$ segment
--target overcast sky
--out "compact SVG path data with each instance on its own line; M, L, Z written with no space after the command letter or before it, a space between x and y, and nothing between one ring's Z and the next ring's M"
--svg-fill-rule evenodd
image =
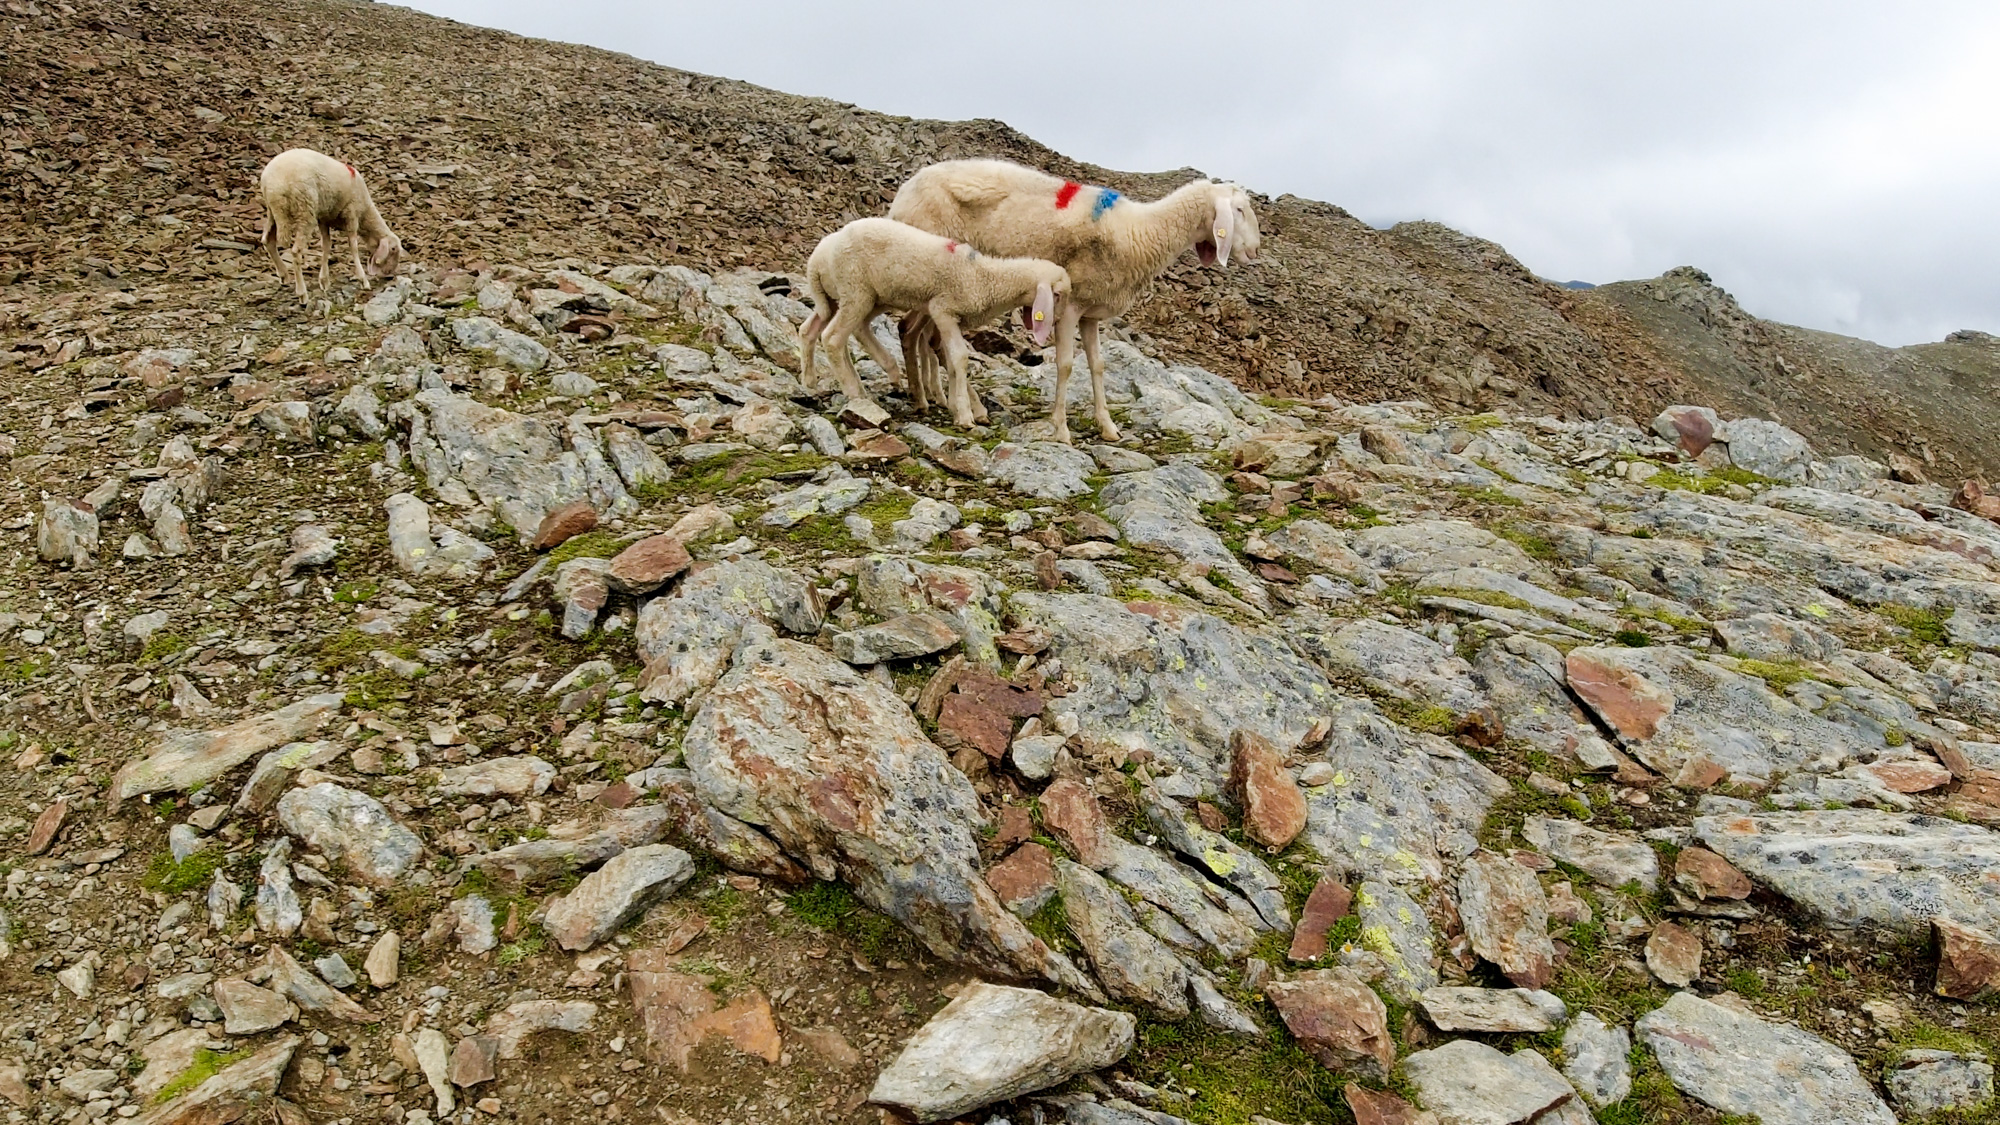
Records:
M462 21L617 50L664 64L922 118L998 118L1076 159L1133 171L1192 166L1265 192L1328 200L1377 225L1428 218L1501 243L1541 276L1603 283L1697 264L1757 315L1895 344L1938 339L1957 327L2000 328L2000 3L1710 1L1592 4L1535 0L1275 4L1232 0L1067 4L750 0L694 4L635 0L418 0L411 6Z

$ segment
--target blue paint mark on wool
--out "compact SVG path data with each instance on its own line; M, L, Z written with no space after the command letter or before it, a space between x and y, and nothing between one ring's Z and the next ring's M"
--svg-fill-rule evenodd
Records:
M1098 197L1092 209L1091 216L1093 221L1099 220L1121 198L1119 193L1113 190L1100 188Z

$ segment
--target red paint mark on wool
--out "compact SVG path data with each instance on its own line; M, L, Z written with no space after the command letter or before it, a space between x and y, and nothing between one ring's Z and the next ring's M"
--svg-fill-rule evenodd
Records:
M958 243L955 241L948 240L946 248L948 253L955 253Z
M1072 181L1066 181L1058 191L1055 200L1057 209L1066 209L1080 191L1082 185Z
M344 165L352 176L358 175L355 168L350 164L346 164Z

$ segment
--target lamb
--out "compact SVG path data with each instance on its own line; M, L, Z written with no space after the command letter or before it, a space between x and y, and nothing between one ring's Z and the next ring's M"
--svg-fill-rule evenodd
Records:
M304 265L308 233L317 232L322 254L320 289L323 294L328 287L331 253L329 234L336 229L345 233L350 244L357 280L365 290L370 282L369 269L382 276L393 275L399 263L403 243L389 228L373 202L365 182L353 166L311 149L295 148L273 156L260 173L261 198L266 220L260 242L283 279L285 272L279 251L287 244L292 246L296 296L307 298ZM364 269L362 248L365 241L368 251L368 267Z
M843 391L851 401L865 398L847 344L857 334L865 351L894 376L898 366L867 325L880 312L922 312L933 327L952 376L948 401L957 425L971 425L977 415L968 383L969 348L961 332L992 322L1011 309L1020 309L1024 324L1038 346L1044 344L1069 303L1071 282L1064 268L1043 260L986 256L964 242L933 235L891 219L859 218L821 240L808 261L806 287L816 309L800 330L800 372L809 385L816 381L814 347L823 340ZM925 407L923 376L912 366L906 379L919 409Z
M1202 263L1226 266L1233 252L1246 261L1256 261L1262 240L1247 192L1235 184L1196 179L1156 202L1132 201L1107 188L1085 186L1004 160L976 159L941 162L919 171L902 186L891 205L889 217L947 238L962 239L989 254L1047 259L1069 270L1074 289L1056 333L1057 385L1053 422L1057 441L1070 442L1064 403L1079 329L1092 377L1095 418L1105 441L1116 441L1119 435L1107 409L1098 341L1099 323L1127 311L1150 282L1188 248L1195 249ZM904 334L922 353L931 337L918 312L905 321Z

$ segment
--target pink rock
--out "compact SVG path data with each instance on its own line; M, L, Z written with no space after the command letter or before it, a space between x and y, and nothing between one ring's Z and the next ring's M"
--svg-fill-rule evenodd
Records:
M1304 1049L1329 1069L1352 1070L1380 1080L1386 1078L1395 1061L1394 1044L1387 1027L1387 1010L1382 1000L1366 983L1347 970L1302 971L1294 980L1265 985L1265 994L1278 1011L1288 1030Z
M1232 737L1232 762L1230 785L1242 804L1245 836L1272 850L1284 849L1303 829L1306 822L1306 801L1274 747L1265 739L1251 731L1238 729Z
M1109 829L1103 813L1094 795L1079 782L1064 778L1050 785L1041 796L1041 813L1043 824L1069 848L1085 866L1100 869L1109 863Z
M1642 741L1653 737L1659 725L1674 709L1674 698L1670 691L1652 682L1624 662L1623 650L1600 648L1579 648L1569 653L1566 659L1566 674L1570 687L1607 723L1626 738Z
M588 500L578 500L557 508L545 515L537 529L532 546L537 550L548 550L576 536L594 530L598 523L599 515Z
M1674 988L1685 988L1700 975L1703 948L1700 940L1691 930L1669 921L1662 921L1656 926L1645 947L1645 957L1648 968L1663 982Z
M632 544L612 559L606 578L612 590L634 596L644 595L652 592L689 567L692 559L684 545L670 534L649 536Z
M1322 876L1304 904L1287 955L1291 961L1312 961L1328 953L1327 933L1336 922L1347 914L1352 902L1352 893L1346 885L1335 878Z
M1713 899L1740 900L1748 897L1754 887L1748 876L1715 853L1701 847L1686 847L1676 857L1673 882L1698 900L1707 901Z
M1009 910L1021 916L1031 916L1054 896L1056 888L1052 858L1048 850L1040 844L1030 842L1024 844L987 871L985 880Z

